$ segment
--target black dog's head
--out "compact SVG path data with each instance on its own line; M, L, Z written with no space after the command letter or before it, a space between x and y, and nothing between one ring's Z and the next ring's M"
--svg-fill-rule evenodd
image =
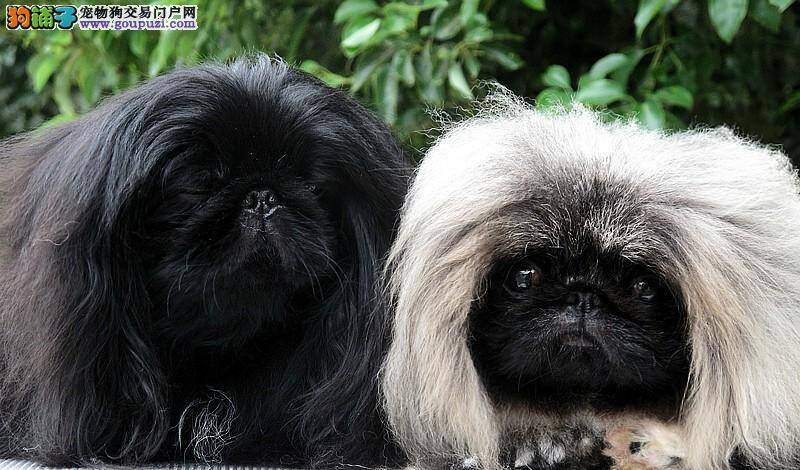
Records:
M301 330L308 343L290 363L296 368L284 389L305 395L308 414L319 413L324 417L298 416L310 441L337 431L321 424L337 417L354 424L371 413L360 384L358 376L371 383L384 338L382 312L375 304L375 279L388 246L407 183L405 158L388 128L350 97L279 61L257 56L225 66L209 65L171 72L111 99L79 120L8 142L1 156L13 182L2 224L7 237L0 283L0 305L5 364L4 409L16 443L0 446L34 448L37 457L51 462L80 461L97 457L134 461L151 456L165 438L169 372L164 361L188 360L201 348L206 355L235 350L260 332L259 345L271 327ZM339 369L338 383L324 381ZM292 351L273 351L273 355L291 356ZM332 416L333 407L347 410Z
M127 205L130 209L122 218L133 238L134 250L141 253L152 301L164 307L156 313L165 329L184 340L214 343L239 338L255 330L264 321L304 321L301 317L291 319L293 305L307 308L329 297L360 257L370 258L371 253L358 253L360 238L387 234L392 222L392 211L370 209L375 198L393 197L394 148L375 148L392 142L384 132L353 112L348 98L311 78L274 63L242 71L244 77L220 72L211 68L188 71L186 77L174 77L183 87L153 90L174 103L176 116L169 116L167 128L149 122L150 112L136 115L145 131L136 138L147 146L154 161ZM381 187L382 182L391 185L386 194ZM156 144L159 140L168 142L167 148ZM187 106L196 108L183 116Z
M83 181L77 182L106 204L99 215L108 226L89 226L81 244L100 243L95 237L110 236L117 254L127 251L126 267L139 274L145 286L135 295L146 295L159 335L182 344L213 345L242 340L266 321L303 321L289 316L295 303L304 309L319 304L336 291L359 262L372 263L378 256L392 226L402 190L398 179L400 153L389 133L350 98L279 62L263 59L222 67L209 66L175 72L152 81L107 103L103 109L73 126L94 145L93 154L80 161Z
M287 297L299 290L312 290L339 268L334 258L339 252L337 233L341 233L337 213L341 208L332 203L339 191L336 175L324 168L324 158L336 158L324 134L310 126L304 135L276 133L265 127L271 117L259 123L246 111L240 114L206 116L199 119L218 121L194 137L200 141L165 161L145 183L147 190L130 205L143 214L128 222L136 226L136 240L140 245L152 288L168 310L196 309L199 305L210 304L209 311L224 312L235 308L234 316L252 316L278 306L264 300L273 297Z

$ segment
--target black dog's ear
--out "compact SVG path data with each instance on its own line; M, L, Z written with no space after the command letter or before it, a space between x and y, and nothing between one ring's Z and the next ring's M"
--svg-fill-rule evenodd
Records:
M127 137L133 117L119 114L116 103L111 103L78 121L16 140L4 153L6 168L12 168L14 184L4 216L4 232L8 240L0 268L0 332L3 347L0 406L7 429L0 450L3 455L26 455L51 464L81 464L97 458L126 462L142 461L156 454L167 432L166 385L154 351L145 332L149 306L137 258L130 250L126 224L121 220L126 199L135 189L137 162L122 160L132 144ZM136 109L135 103L128 102L126 108Z
M380 291L379 282L385 256L391 243L411 171L411 166L389 129L368 111L348 97L337 95L334 102L348 105L336 108L342 128L330 133L328 144L338 155L335 179L347 183L340 193L339 217L341 258L347 260L340 290L323 307L320 320L306 334L309 339L303 346L316 350L314 357L328 358L325 364L317 364L312 376L320 378L306 395L297 400L303 404L300 432L308 444L307 452L312 460L334 465L338 462L360 463L398 460L398 449L388 445L375 444L389 442L378 402L380 396L378 374L388 340L388 308ZM304 357L304 352L298 352L297 357Z
M377 375L388 340L388 330L386 320L388 310L377 290L382 257L386 252L386 240L376 235L377 223L366 210L350 206L343 227L348 227L348 245L352 248L350 266L343 267L342 288L322 306L317 322L308 325L304 333L305 339L294 357L296 362L305 357L317 357L321 360L305 362L305 367L310 391L295 400L302 406L297 412L298 426L297 433L305 439L307 457L321 466L334 465L338 462L361 463L396 460L396 448L384 448L376 443L389 442L378 401L380 395Z

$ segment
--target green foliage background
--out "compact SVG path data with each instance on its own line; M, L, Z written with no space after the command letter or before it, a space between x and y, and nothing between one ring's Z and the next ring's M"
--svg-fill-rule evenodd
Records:
M613 112L608 115L633 116L651 128L681 128L697 124L729 124L762 141L781 145L800 163L800 7L791 0L514 0L437 0L255 1L197 0L199 30L191 32L62 32L0 31L0 137L51 122L65 120L87 111L101 99L178 65L193 64L209 59L224 60L255 50L275 53L335 86L347 89L386 119L416 152L425 149L432 124L427 110L462 106L486 88L475 85L493 79L546 107L575 100Z

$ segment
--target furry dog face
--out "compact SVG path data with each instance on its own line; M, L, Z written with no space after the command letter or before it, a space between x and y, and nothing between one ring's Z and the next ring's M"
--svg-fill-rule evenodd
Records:
M322 301L342 268L336 261L346 249L337 237L343 232L339 195L347 192L336 170L337 142L324 136L336 134L323 119L310 119L306 112L291 114L283 102L259 102L232 89L231 101L242 104L234 109L211 109L195 118L203 125L199 144L182 149L164 164L136 207L146 206L149 216L136 233L155 300L163 306L162 330L184 344L213 345L247 336L265 321L292 321L293 308L306 308ZM273 118L242 120L240 116L266 116L271 109L284 114L286 130L274 128Z
M572 407L588 401L596 406L629 405L679 399L687 380L688 366L682 309L670 285L647 265L657 263L658 259L633 262L622 253L605 250L598 240L580 240L570 236L577 227L592 223L591 211L571 211L566 204L573 203L581 196L571 195L551 206L563 208L547 216L539 210L546 202L540 199L525 211L513 215L513 219L551 223L554 215L563 234L551 225L550 229L559 243L555 246L536 246L537 232L520 236L527 239L508 260L496 262L487 276L484 296L477 300L470 315L470 352L484 384L497 401L520 400L529 404ZM596 210L602 199L595 194L592 203ZM643 220L646 214L631 214L631 220Z
M181 455L208 461L204 450L177 448L171 433L214 451L212 459L265 462L270 457L305 464L333 458L338 462L383 463L384 433L375 403L378 394L375 381L385 341L385 308L373 288L405 193L407 162L387 127L348 96L278 61L258 56L224 66L208 65L169 73L111 99L79 120L12 139L3 148L3 189L10 188L2 217L3 242L0 246L0 367L2 371L0 453L59 464L103 460L138 462ZM226 407L224 424L208 414L193 417L194 410L214 409ZM182 423L200 423L196 429L183 429Z
M553 115L542 114L506 95L495 95L477 116L453 126L427 153L407 198L399 234L389 258L388 281L394 305L393 341L383 373L386 410L397 437L415 461L437 468L446 460L476 459L482 468L500 468L508 448L532 438L547 465L582 446L582 439L555 450L551 429L604 434L630 419L670 424L686 442L679 456L690 469L728 468L730 456L739 451L753 466L792 466L800 429L800 404L794 397L800 356L800 335L792 325L800 304L800 184L785 155L738 138L725 129L667 135L643 130L632 124L607 124L584 108Z

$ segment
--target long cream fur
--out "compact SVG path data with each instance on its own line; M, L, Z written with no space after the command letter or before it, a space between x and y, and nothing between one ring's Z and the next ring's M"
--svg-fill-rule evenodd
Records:
M798 177L783 153L739 137L725 127L668 134L644 130L631 123L604 124L600 116L576 105L573 110L545 115L502 91L488 98L474 117L452 125L425 156L407 200L399 234L390 256L388 276L391 296L396 310L393 327L393 342L383 373L386 409L394 432L416 465L434 467L451 458L476 458L484 469L498 469L500 440L513 421L542 419L542 409L514 416L488 400L467 349L467 317L496 251L504 244L522 242L519 234L496 222L498 213L568 173L586 176L575 184L597 179L630 187L630 198L607 210L599 208L590 230L607 244L622 246L632 255L649 250L659 226L615 226L615 219L630 203L650 205L673 231L674 249L663 268L679 283L688 313L692 355L690 384L680 415L674 418L685 434L685 466L697 470L727 469L730 456L736 448L759 467L790 468L800 446L800 202ZM534 228L540 221L520 220Z

